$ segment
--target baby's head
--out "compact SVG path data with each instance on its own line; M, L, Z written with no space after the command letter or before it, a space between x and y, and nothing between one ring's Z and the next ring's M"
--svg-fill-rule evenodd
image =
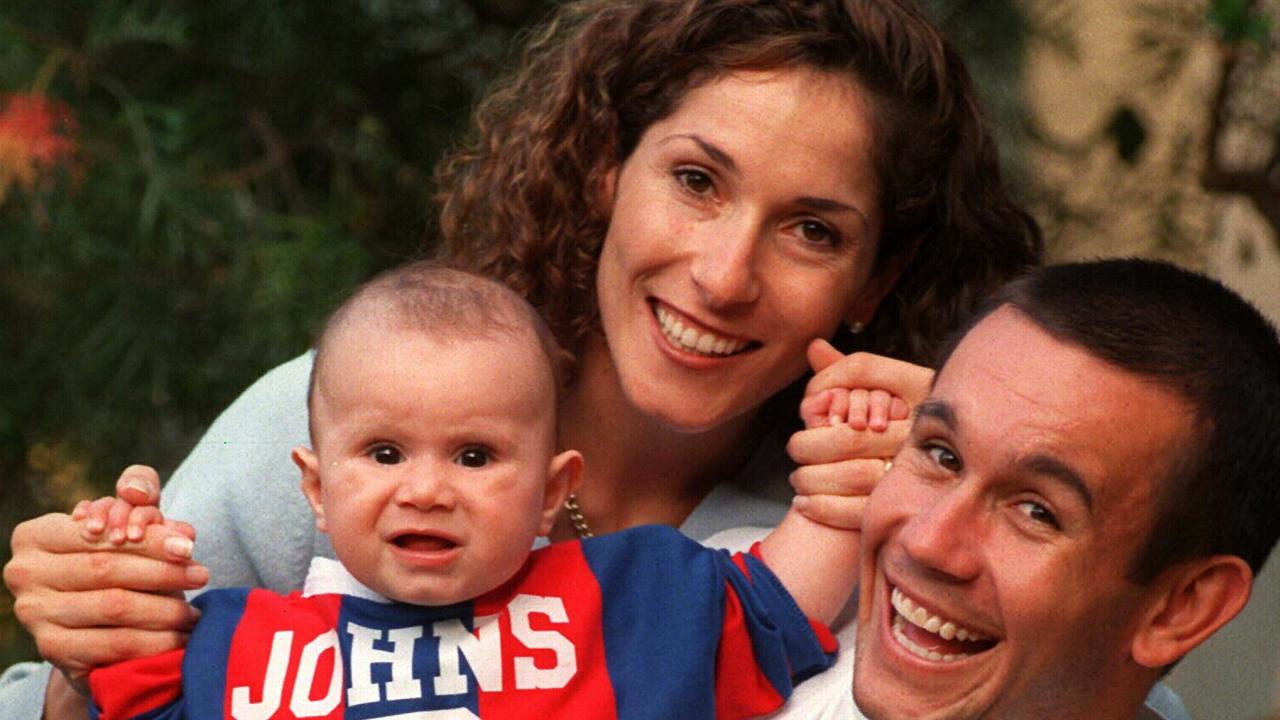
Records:
M556 409L563 363L560 350L537 312L511 290L495 281L421 261L387 272L359 288L329 319L318 342L308 398L312 449L296 448L292 456L302 471L302 488L315 513L318 529L329 534L338 558L358 581L389 598L417 604L444 605L471 599L507 582L522 565L536 536L548 533L565 496L576 486L582 463L577 452L556 453Z

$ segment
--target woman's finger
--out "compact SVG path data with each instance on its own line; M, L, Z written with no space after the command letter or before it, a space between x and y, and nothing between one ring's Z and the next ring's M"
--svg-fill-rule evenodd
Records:
M818 465L807 465L799 467L790 474L789 480L796 493L802 495L828 495L865 496L869 494L885 472L885 461L881 459L856 459Z
M795 506L805 517L814 522L831 527L849 530L861 530L862 518L867 498L826 495L812 495L810 496L797 496Z
M65 629L111 627L127 628L148 631L163 631L184 632L189 631L201 614L187 602L181 593L173 594L153 593L119 589L104 589L65 594L66 598L58 598L51 594L33 598L31 602L40 602L42 606L39 611L24 609L21 616L46 627ZM19 608L15 602L15 613Z
M186 633L174 631L150 631L119 628L90 628L58 629L50 628L37 636L37 648L41 656L63 671L76 687L81 687L89 672L96 667L138 657L149 656L184 647L188 637Z
M133 465L126 468L119 477L115 486L117 496L136 506L151 505L158 505L160 497L160 478L155 469L144 465Z
M908 435L910 428L907 422L891 422L885 432L856 431L846 425L801 430L793 434L787 443L787 452L798 465L817 465L855 459L876 459L894 456Z

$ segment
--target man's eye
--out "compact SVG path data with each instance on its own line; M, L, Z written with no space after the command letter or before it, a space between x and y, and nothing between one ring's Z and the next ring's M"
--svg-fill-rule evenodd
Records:
M703 197L709 196L714 190L714 184L710 176L706 173L698 170L690 169L680 169L674 173L677 180L685 189L696 195Z
M1060 525L1054 513L1041 503L1028 500L1018 503L1018 507L1028 518L1056 529L1060 529Z
M455 458L456 463L465 467L474 468L478 468L487 465L491 458L490 452L486 449L481 447L469 447L462 450Z
M404 458L400 450L393 446L381 445L373 448L370 452L370 457L377 463L387 465L394 465L403 462Z
M937 465L950 472L957 473L962 469L962 464L958 456L953 452L945 447L937 445L930 445L925 449Z

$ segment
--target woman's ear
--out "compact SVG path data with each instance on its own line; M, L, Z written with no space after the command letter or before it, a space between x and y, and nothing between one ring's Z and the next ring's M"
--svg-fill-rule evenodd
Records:
M318 459L314 451L304 446L298 446L292 452L292 459L301 471L301 488L315 516L316 529L322 532L327 532L324 509Z
M1248 564L1241 557L1230 555L1217 555L1180 564L1168 570L1154 582L1156 591L1134 638L1131 648L1132 657L1139 664L1149 668L1163 668L1176 662L1236 616L1248 601L1252 587L1253 574Z
M547 481L542 508L542 517L538 535L547 535L551 530L564 502L570 494L576 491L580 483L583 467L583 459L579 451L569 450L553 456L549 463Z
M914 245L882 263L879 269L869 277L861 292L856 296L844 319L845 324L852 328L856 327L860 328L869 325L880 303L894 288L914 257L916 249Z

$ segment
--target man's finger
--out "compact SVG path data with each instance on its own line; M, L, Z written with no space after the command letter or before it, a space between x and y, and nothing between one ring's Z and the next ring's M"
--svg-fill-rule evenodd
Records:
M787 443L787 452L798 465L817 465L855 459L874 459L894 456L908 435L910 428L908 422L892 422L884 432L856 431L846 425L840 425L802 430L793 434Z
M825 339L820 338L811 341L807 348L807 360L815 373L820 371L846 357Z
M828 365L816 373L806 387L806 394L811 394L834 387L852 388L857 387L882 389L905 400L913 406L921 402L928 395L933 375L932 370L906 362L868 353L855 353Z
M856 459L818 465L806 465L798 468L791 473L789 480L798 495L825 495L864 496L868 495L885 472L884 468L885 464L882 459Z
M812 495L803 498L803 502L797 503L796 507L804 516L814 522L831 527L849 530L861 530L862 518L867 498L826 495Z

